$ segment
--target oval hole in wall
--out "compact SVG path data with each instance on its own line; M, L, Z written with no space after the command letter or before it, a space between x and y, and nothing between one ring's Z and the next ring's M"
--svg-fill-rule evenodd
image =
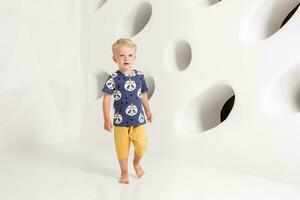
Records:
M221 2L221 0L195 0L197 1L199 5L204 6L210 6L215 4Z
M96 3L96 10L100 9L106 2L108 0L97 0Z
M169 46L166 50L166 64L171 67L171 70L174 71L182 71L186 70L189 66L192 58L192 50L190 45L187 41L183 40L180 40L176 42L174 46L173 45L173 44Z
M185 41L178 41L176 44L175 49L175 53L176 65L179 71L182 71L186 69L189 65L191 61L192 54L191 47L189 43Z
M96 11L100 9L107 1L108 0L90 0L90 9L91 13Z
M270 114L276 116L295 114L300 112L300 78L299 80L300 74L300 66L287 72L280 77L276 80L272 82L268 89L265 93L263 100L263 108Z
M142 31L149 21L151 17L152 13L152 7L150 3L145 2L143 3L142 3L133 8L128 15L122 22L121 28L119 32L121 36L132 37L136 35L140 32Z
M230 97L225 103L221 110L220 117L220 121L223 122L229 115L233 107L235 99L235 95L234 95Z
M88 94L88 101L91 102L97 100L103 96L102 91L103 88L105 83L106 83L107 79L109 76L110 75L106 72L100 72L96 74L89 74L88 77L88 90L87 88Z
M289 21L296 12L298 8L300 0L292 0L290 1L277 1L273 3L268 2L264 1L259 2L249 9L246 13L244 17L241 22L241 27L239 35L240 40L245 44L249 44L257 42L265 39L269 37L275 33Z
M153 76L145 75L145 80L148 87L148 93L147 91L148 99L149 99L151 98L155 90L155 82L153 78L151 77Z
M300 2L287 16L282 23L280 27L281 28L288 22L298 9L300 4Z
M192 134L204 132L217 126L222 122L220 116L223 108L224 110L224 105L230 99L230 103L234 104L234 101L232 101L232 96L234 96L234 92L232 88L228 85L221 84L223 85L217 85L212 87L201 93L196 97L186 104L182 109L177 116L176 125L182 133L188 133ZM231 109L226 112L227 117L232 109L233 105L231 105Z

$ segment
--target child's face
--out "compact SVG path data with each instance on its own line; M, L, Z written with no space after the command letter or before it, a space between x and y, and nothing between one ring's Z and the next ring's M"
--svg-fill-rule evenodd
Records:
M113 58L114 62L118 64L120 70L125 71L130 70L132 67L135 61L136 57L136 52L134 48L132 48L125 46L119 46L119 47L116 52L113 56Z

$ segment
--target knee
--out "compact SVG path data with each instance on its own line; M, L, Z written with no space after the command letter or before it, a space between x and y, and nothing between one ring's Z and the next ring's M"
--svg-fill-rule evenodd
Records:
M137 156L142 157L144 155L145 151L147 148L147 143L142 143L144 144L139 144L135 145L135 151L134 151Z

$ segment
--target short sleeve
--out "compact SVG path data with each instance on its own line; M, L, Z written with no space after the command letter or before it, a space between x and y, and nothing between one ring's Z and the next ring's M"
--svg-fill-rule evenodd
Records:
M110 76L109 76L106 81L102 90L102 92L110 94L113 94L113 92L115 88L115 84L114 79Z
M141 93L148 92L148 88L146 83L144 75L142 75L142 82Z

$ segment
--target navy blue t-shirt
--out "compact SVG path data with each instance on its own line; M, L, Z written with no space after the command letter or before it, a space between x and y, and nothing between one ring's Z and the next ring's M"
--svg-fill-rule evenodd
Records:
M113 122L114 126L136 126L141 125L146 123L146 121L142 105L141 94L148 91L148 88L146 84L144 76L141 72L134 69L132 75L128 75L123 73L119 70L109 75L109 76L102 90L102 91L113 95L114 101L114 117Z

